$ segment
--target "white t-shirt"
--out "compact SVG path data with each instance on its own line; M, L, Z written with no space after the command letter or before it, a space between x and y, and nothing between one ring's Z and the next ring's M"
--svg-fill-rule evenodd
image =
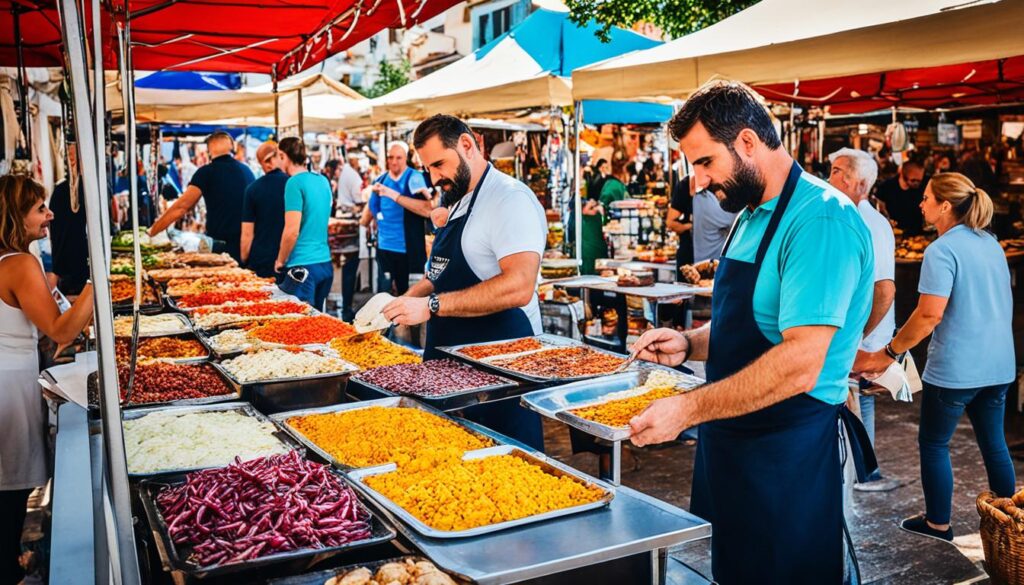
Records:
M886 280L894 280L895 263L894 259L895 245L894 233L890 224L868 201L864 200L857 205L858 209L871 234L874 254L874 282ZM895 327L895 312L893 303L875 329L863 338L859 349L867 351L876 351L884 347L892 338Z
M547 224L545 213L536 196L525 184L499 171L492 166L487 172L476 198L476 202L463 232L461 245L469 266L482 282L502 273L498 261L513 254L530 251L542 256L546 244ZM530 321L535 334L541 334L542 330L538 299L535 290L531 302L522 308ZM449 221L465 215L473 196L471 191L458 202L451 212Z
M339 207L353 207L357 204L362 202L361 187L362 189L362 179L357 171L347 164L343 164L337 187L337 203Z

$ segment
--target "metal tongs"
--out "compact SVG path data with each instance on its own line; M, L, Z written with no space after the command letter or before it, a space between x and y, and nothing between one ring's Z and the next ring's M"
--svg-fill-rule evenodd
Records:
M627 370L636 360L641 349L636 347L629 355L627 359L618 366L612 373L620 373Z

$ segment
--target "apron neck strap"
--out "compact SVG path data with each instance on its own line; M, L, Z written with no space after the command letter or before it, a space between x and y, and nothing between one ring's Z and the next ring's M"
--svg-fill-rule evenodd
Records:
M799 164L794 160L779 200L760 243L755 260L755 265L760 266L772 241L788 205L795 191L796 186L803 171Z
M491 167L491 163L488 163L484 170L471 195L469 200L468 207L465 214L467 218L472 211L477 199L477 196L484 182ZM461 200L455 204L457 205L461 204ZM451 212L454 213L455 209Z

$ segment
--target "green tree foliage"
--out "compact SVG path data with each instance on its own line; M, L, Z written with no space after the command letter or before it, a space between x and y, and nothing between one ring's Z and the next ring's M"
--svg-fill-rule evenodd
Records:
M384 95L409 83L410 81L411 65L408 60L403 59L398 63L392 63L386 60L382 61L379 66L379 76L372 86L361 90L361 93L368 98L375 98Z
M648 22L657 26L670 38L677 38L709 26L743 9L755 4L758 0L566 0L570 13L570 19L578 25L592 20L603 26L596 34L603 41L607 43L610 39L609 33L612 26L620 26L629 27L640 21Z

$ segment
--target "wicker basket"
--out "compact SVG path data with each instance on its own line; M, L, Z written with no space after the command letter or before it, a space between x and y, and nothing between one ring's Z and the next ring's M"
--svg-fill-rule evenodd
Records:
M1010 498L1000 498L991 492L984 492L978 496L976 503L981 518L980 533L984 551L986 568L994 585L1024 585L1024 509L1017 506L1024 506L1024 489Z

